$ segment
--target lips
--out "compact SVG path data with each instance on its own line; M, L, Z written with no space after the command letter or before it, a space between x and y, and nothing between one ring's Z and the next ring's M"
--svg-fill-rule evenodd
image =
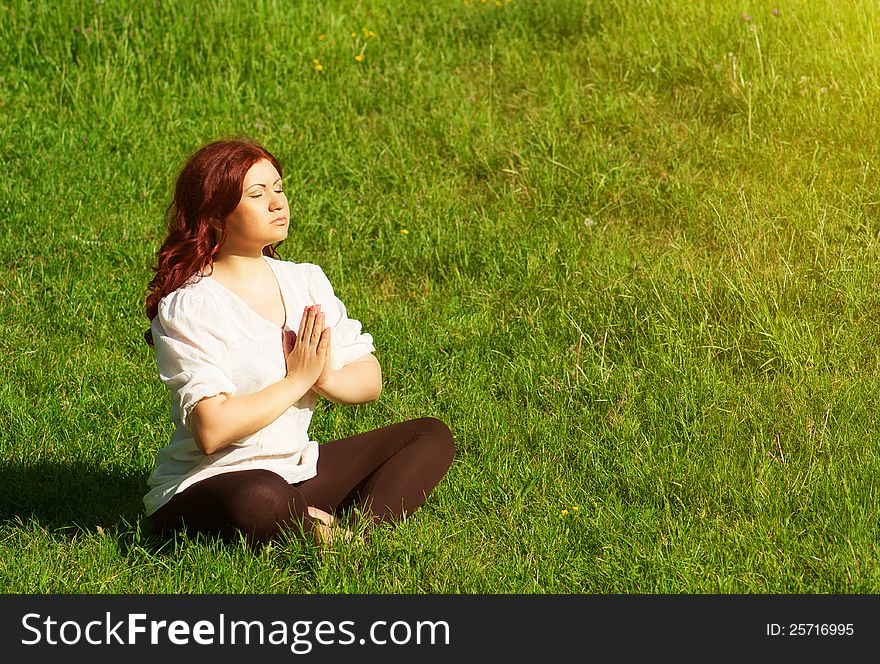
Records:
M274 219L271 223L275 225L286 225L288 221L289 220L285 217L281 217Z

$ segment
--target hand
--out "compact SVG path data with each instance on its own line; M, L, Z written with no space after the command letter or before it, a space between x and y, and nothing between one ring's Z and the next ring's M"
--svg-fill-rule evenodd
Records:
M305 308L301 321L294 346L286 358L287 371L286 378L301 380L310 388L323 372L324 368L329 362L329 328L324 328L324 315L320 310L320 305L314 305Z
M331 327L326 327L323 332L326 336L327 346L326 360L323 368L319 376L314 383L314 388L321 388L327 381L331 372L330 350L331 342Z

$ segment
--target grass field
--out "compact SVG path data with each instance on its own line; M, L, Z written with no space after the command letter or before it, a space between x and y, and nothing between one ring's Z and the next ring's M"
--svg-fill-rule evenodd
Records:
M0 560L0 589L8 593L339 593L875 593L880 591L878 451L878 147L880 5L872 1L796 0L686 3L669 0L360 2L31 2L4 0L0 11ZM386 382L380 401L355 408L320 404L310 434L322 442L411 417L436 416L449 423L459 448L456 461L425 507L394 529L382 528L366 546L342 545L327 553L287 540L260 552L204 541L163 542L148 534L141 501L155 453L169 438L168 397L144 341L143 299L176 171L198 144L240 133L259 139L282 160L293 213L284 259L321 264L352 314L374 335Z

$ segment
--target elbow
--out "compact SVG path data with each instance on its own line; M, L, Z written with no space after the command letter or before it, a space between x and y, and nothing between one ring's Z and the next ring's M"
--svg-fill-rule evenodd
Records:
M210 455L229 444L216 428L210 425L206 420L208 418L197 417L192 419L192 426L191 430L194 441L199 450L206 455Z
M358 388L358 393L350 403L357 404L364 404L374 402L378 400L382 391L382 374L381 367L375 357L371 355L364 362L371 366L369 370L361 374L361 384Z
M353 394L346 397L332 398L330 399L337 403L341 403L351 405L360 405L374 402L379 399L381 392L381 383L360 388L357 395Z
M368 399L369 402L373 402L378 400L381 394L382 390L382 374L381 369L377 361L376 366L376 373L373 388Z
M374 402L378 400L381 394L382 389L381 372L378 371L373 381L367 386L362 388L361 394L349 403L356 404L364 404Z
M197 446L203 454L208 455L212 454L225 446L227 443L215 435L212 435L208 432L202 430L193 432L194 436L194 440Z
M190 417L189 427L192 433L195 444L205 455L210 455L228 445L231 441L223 424L223 419L219 410L222 404L229 398L223 395L201 400L192 410Z

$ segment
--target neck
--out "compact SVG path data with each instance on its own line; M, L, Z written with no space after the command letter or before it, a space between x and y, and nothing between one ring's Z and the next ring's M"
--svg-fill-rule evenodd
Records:
M218 266L221 272L236 279L248 279L265 273L265 262L261 251L242 251L221 249L216 255L213 261L215 270Z

